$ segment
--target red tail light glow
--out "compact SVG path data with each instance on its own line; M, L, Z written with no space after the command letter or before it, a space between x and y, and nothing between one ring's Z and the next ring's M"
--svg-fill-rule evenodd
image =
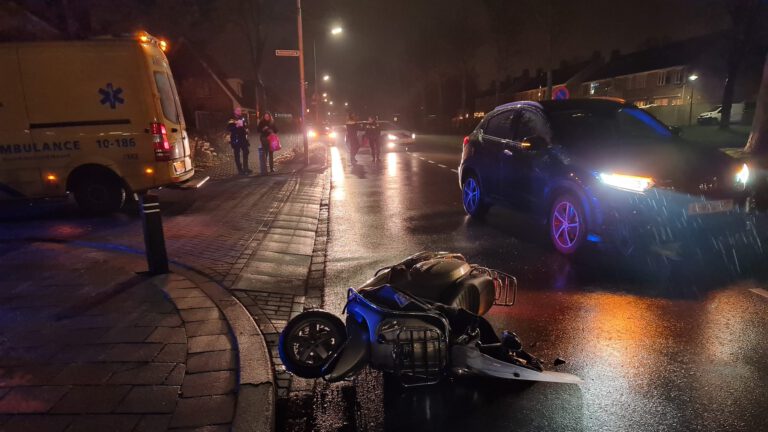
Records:
M151 123L150 129L152 134L156 160L159 161L166 161L171 160L173 148L169 142L165 125L161 123Z
M469 144L470 140L469 136L465 136L463 140L463 146L467 146Z

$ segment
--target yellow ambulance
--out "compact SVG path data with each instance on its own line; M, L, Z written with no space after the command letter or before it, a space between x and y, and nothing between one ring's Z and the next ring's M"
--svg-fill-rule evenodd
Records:
M0 44L0 198L37 198L63 196L71 192L82 209L93 212L108 212L120 209L128 197L150 189L186 181L194 174L184 120L170 67L164 52L167 43L145 33L129 37L73 41Z

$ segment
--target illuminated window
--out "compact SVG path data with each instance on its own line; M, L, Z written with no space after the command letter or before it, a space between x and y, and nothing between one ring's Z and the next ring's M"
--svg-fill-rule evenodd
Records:
M666 85L667 83L667 75L666 71L661 71L663 72L658 72L657 85L662 86Z
M594 95L599 86L599 83L595 82L593 82L589 84L589 93L590 95Z

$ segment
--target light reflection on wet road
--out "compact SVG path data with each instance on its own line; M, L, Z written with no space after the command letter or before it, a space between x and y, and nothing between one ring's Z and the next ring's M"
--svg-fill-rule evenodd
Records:
M346 287L361 285L377 269L423 249L461 252L472 261L512 273L521 279L517 306L491 309L488 317L498 329L513 328L531 351L549 364L558 355L568 361L557 369L584 377L585 385L530 384L463 381L405 392L378 373L367 372L352 384L320 385L314 401L328 401L315 409L313 427L318 430L561 430L565 431L636 430L768 430L763 410L768 398L768 348L765 336L768 325L768 300L749 291L767 284L746 280L712 286L638 279L636 274L614 269L618 264L598 254L573 263L548 250L540 226L513 212L493 209L485 222L468 221L462 210L455 171L462 145L459 138L422 137L409 151L386 153L380 165L371 163L367 154L358 155L358 164L350 166L343 147L332 148L333 181L327 281L326 309L341 312ZM701 272L705 269L691 268L684 272Z

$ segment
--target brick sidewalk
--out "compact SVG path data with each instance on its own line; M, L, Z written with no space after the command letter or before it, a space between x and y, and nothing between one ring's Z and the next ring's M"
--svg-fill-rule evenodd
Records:
M148 384L116 384L120 389L176 387L175 399L171 402L172 389L163 390L174 410L151 414L122 412L122 399L94 414L90 421L118 422L114 430L136 430L145 417L158 422L156 430L178 427L216 426L208 430L227 429L233 420L246 427L258 423L263 431L270 427L274 407L267 392L273 392L270 371L266 379L262 369L270 369L268 354L238 361L232 335L220 310L227 310L226 302L203 296L194 285L230 288L252 315L273 343L272 356L280 373L278 393L285 396L291 379L280 367L274 347L278 332L289 318L308 306L320 304L325 257L323 242L327 233L327 207L330 179L326 167L327 147L315 146L311 158L314 164L298 172L299 161L278 166L280 174L263 177L235 177L211 182L198 192L165 191L160 192L168 256L179 264L200 274L201 282L191 275L181 281L176 274L164 282L173 284L164 298L158 288L143 282L88 310L88 314L103 310L107 321L86 328L100 338L116 325L129 328L134 339L115 339L120 347L108 363L139 363L157 372L156 363L174 363L172 370ZM121 250L122 254L88 250L84 253L70 254L64 245L35 244L35 248L51 248L49 257L17 255L19 267L43 259L45 275L35 275L31 268L15 273L3 292L13 293L31 286L41 286L40 295L25 294L44 311L48 290L80 285L79 276L88 280L83 284L112 292L114 281L132 277L115 262L127 260L124 251L143 252L143 245L139 221L122 218L111 228L86 231L67 223L13 225L2 236L15 242L40 236L108 250ZM85 419L87 401L78 404L81 415L53 414L57 404L73 389L87 384L52 384L57 376L43 375L23 385L0 386L0 396L23 397L27 387L56 387L61 396L29 417L0 417L4 428L28 425L35 421L52 425L52 430L61 430ZM96 351L109 343L61 330L62 342L73 338L88 342L64 349L76 353L85 345ZM41 357L19 357L19 366L54 360L52 366L64 362L44 345L38 345ZM234 332L239 345L251 345L262 336ZM104 364L101 356L81 358L73 354L72 364ZM98 385L111 387L110 380L115 372L104 365L107 369ZM147 265L134 256L131 270L142 269ZM177 356L170 361L159 354L172 348ZM154 339L162 336L172 339L158 348ZM58 294L54 303L64 309L63 294ZM217 393L204 398L197 395L204 389ZM214 404L210 409L199 405L203 400ZM133 360L134 347L144 355ZM166 321L145 321L161 315ZM175 409L188 410L183 414L175 414ZM90 254L99 259L82 259ZM243 421L241 412L251 416ZM144 334L151 325L158 327ZM236 411L239 404L249 404ZM12 346L22 338L16 337Z
M156 430L206 427L210 430L228 430L234 416L236 399L237 357L228 325L218 308L194 283L178 275L149 278L132 274L128 269L142 268L143 262L135 257L59 244L36 243L27 245L4 257L5 278L0 284L2 295L0 362L0 427L3 431ZM40 263L45 263L45 272L39 272Z

